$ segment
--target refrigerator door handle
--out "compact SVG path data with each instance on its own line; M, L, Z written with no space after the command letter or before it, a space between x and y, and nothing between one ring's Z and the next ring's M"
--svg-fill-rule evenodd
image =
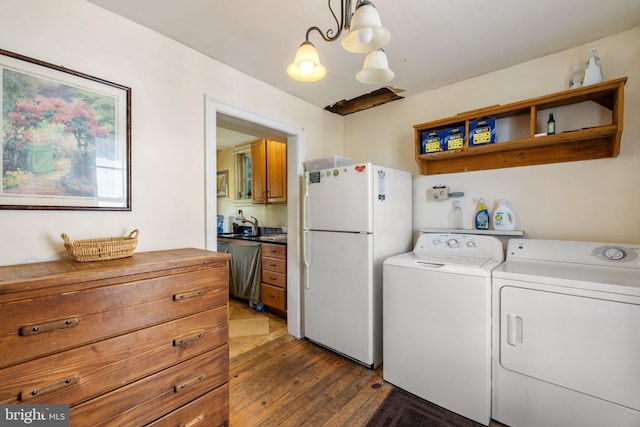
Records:
M304 243L303 246L303 262L305 269L304 278L305 288L309 290L309 268L308 255L309 235L309 231L304 229L303 236Z
M308 207L309 195L307 191L305 191L303 203L303 210L302 214L303 224L303 229L308 229L308 219L307 215Z

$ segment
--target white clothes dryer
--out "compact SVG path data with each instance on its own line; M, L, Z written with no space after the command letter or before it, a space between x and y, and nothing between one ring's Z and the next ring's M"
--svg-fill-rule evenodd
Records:
M383 262L383 376L385 380L419 397L485 425L490 423L491 396L491 271L504 260L503 246L499 240L491 236L456 234L421 234L412 252L388 258Z
M599 427L603 426L640 427L640 245L521 239L511 239L508 244L506 262L493 271L493 339L492 418L513 427Z

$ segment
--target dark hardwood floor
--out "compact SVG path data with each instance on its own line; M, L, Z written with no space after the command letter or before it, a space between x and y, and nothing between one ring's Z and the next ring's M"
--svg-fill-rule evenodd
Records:
M299 340L288 334L285 320L268 312L259 312L247 306L246 302L231 299L230 305L230 427L278 426L304 426L355 427L364 426L394 387L383 380L383 366L374 371L319 346L305 339ZM499 423L491 421L490 427L505 427Z
M369 419L394 386L383 381L381 371L371 370L314 344L305 339L297 340L290 335L284 335L276 339L235 357L230 360L230 423L231 427L252 426L345 426L353 427L365 425Z

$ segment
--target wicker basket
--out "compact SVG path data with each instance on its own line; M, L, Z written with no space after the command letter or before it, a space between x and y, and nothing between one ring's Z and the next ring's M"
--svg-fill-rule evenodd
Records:
M60 235L64 241L64 245L68 253L78 262L99 261L123 258L132 256L137 244L139 231L136 229L126 237L112 238L101 238L72 241L67 234L63 233Z

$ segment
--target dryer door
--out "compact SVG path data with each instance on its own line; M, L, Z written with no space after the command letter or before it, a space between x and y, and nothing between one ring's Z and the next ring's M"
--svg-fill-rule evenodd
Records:
M523 282L500 280L500 298L500 362L506 369L635 409L640 411L640 315L640 298L575 289L572 294L562 293L566 288L532 284L533 289L521 288Z

